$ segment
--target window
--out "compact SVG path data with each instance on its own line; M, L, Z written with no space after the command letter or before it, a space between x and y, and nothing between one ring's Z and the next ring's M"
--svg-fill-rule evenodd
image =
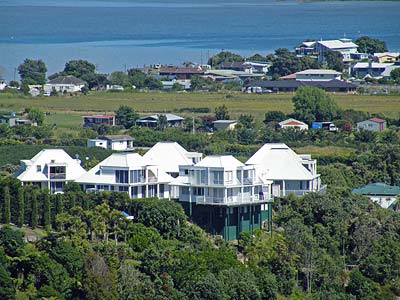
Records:
M223 184L224 180L223 177L223 173L225 172L221 171L214 171L212 172L213 176L213 183L216 184Z
M121 192L128 192L128 187L126 186L119 186L118 191Z
M128 183L128 171L120 170L116 170L115 173L116 179L116 183Z
M38 171L36 172L41 172L41 165L37 165L36 170Z
M131 197L134 198L138 198L138 193L139 189L138 186L133 186L135 187L132 187L131 193Z
M130 183L137 183L144 182L145 176L145 170L132 170L134 171L130 171Z
M157 185L149 185L148 188L148 193L149 193L148 197L156 197L157 195Z
M195 187L194 189L193 187L193 194L196 196L204 196L204 188Z
M231 171L227 171L225 172L226 174L226 182L228 183L232 183L233 181L233 172Z
M182 195L189 195L189 187L181 187L181 191Z

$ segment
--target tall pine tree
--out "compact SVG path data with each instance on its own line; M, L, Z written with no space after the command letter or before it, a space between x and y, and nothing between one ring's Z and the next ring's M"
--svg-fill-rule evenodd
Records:
M5 224L9 224L11 221L11 208L10 210L11 203L11 199L9 187L6 185L3 192L4 194L4 213L3 217L4 221Z
M20 187L17 192L17 205L18 203L17 210L18 208L17 217L17 221L16 223L18 227L22 227L24 223L25 217L24 208L24 192L22 187Z
M46 230L49 231L51 230L51 223L50 216L51 218L50 201L50 196L48 192L49 191L44 191L43 194L43 223Z
M32 228L36 228L38 224L38 206L37 191L33 191L32 193L31 200L32 204L31 213L30 224Z

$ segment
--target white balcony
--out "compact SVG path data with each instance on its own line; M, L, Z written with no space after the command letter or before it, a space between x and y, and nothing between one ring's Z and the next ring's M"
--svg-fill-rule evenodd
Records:
M212 205L229 205L249 204L256 203L254 204L261 203L272 202L272 199L270 197L264 196L245 194L239 194L236 196L221 197L205 196L192 196L192 201L197 203L195 204Z

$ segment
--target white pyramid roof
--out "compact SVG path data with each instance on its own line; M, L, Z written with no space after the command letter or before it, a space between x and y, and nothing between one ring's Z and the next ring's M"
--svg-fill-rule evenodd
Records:
M81 176L86 172L81 166L79 161L71 157L62 149L44 149L37 153L31 160L21 160L22 165L21 168L14 176L21 181L30 181L34 182L41 181L47 181L48 179L44 171L45 166L49 164L56 165L61 165L66 167L66 181L71 181ZM37 170L37 166L41 166L41 170L39 173Z
M149 149L143 157L155 165L158 165L163 171L171 173L179 173L179 165L193 165L192 160L188 156L188 151L184 149L181 145L175 142L159 142Z
M316 177L306 168L302 165L302 158L298 155L285 144L281 143L276 144L266 144L257 151L246 163L246 165L258 165L265 173L266 178L273 180L310 180Z

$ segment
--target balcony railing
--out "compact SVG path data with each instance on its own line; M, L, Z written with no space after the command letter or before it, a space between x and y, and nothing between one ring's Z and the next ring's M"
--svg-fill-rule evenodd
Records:
M157 182L158 178L157 180L157 177L153 176L149 177L148 178L148 182Z
M50 178L51 179L58 179L63 180L61 179L66 179L66 173L51 173L49 174Z
M223 197L201 196L192 196L192 200L197 204L212 205L226 205L245 204L258 203L271 202L272 200L271 198L267 196L251 195L243 195L239 194L236 196L229 196L225 198Z
M319 190L290 190L286 189L285 191L281 190L276 194L273 195L278 196L282 197L290 194L294 194L297 196L303 196L309 193L315 192L318 193L325 193L326 191L326 185L322 185Z

